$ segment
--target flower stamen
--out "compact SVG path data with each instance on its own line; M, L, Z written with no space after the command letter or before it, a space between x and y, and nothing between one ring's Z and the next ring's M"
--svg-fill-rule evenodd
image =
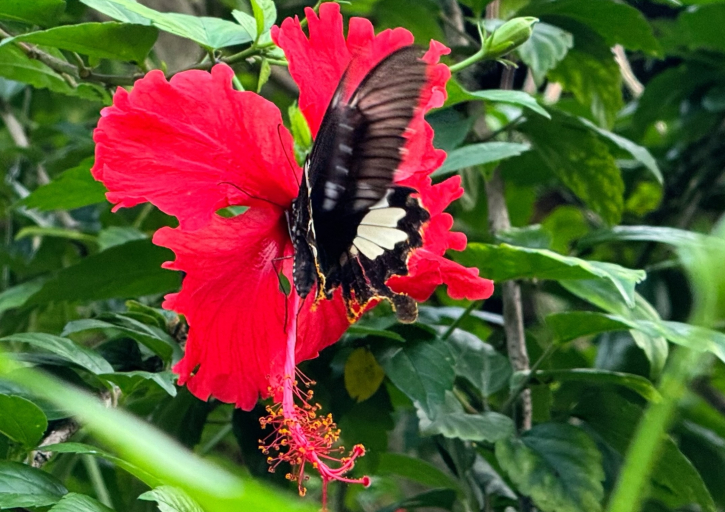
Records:
M321 404L312 402L315 393L310 388L316 383L295 367L296 325L296 318L289 316L287 328L287 347L284 371L284 376L277 388L269 387L270 396L281 397L281 401L266 407L267 415L259 420L263 428L270 426L273 431L264 439L259 441L261 453L268 455L269 471L274 473L282 462L290 464L292 468L286 475L287 480L298 481L298 489L301 496L306 494L305 482L310 478L305 475L305 467L308 463L320 474L323 484L323 510L326 510L327 494L327 484L333 480L354 484L370 485L370 478L366 476L358 479L348 478L344 475L354 468L355 460L365 454L365 448L359 444L354 446L347 456L341 456L345 451L344 446L335 446L340 436L340 431L330 414L321 414ZM290 295L290 311L299 311L299 297L293 288ZM334 461L338 467L331 467L326 461Z

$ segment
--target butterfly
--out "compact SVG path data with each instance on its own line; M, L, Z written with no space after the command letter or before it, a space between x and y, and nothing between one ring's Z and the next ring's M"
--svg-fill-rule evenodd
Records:
M392 275L408 275L408 259L413 250L423 245L421 229L430 216L417 197L415 189L393 185L393 176L404 158L407 131L414 116L426 81L427 64L421 60L424 51L414 46L406 46L387 56L372 69L351 93L348 81L349 69L344 73L325 113L317 136L304 166L299 192L288 213L288 225L294 249L293 283L299 296L304 299L317 284L316 301L330 297L340 286L350 322L357 320L372 299L386 299L391 303L399 320L412 323L417 317L417 305L410 296L393 292L385 283Z

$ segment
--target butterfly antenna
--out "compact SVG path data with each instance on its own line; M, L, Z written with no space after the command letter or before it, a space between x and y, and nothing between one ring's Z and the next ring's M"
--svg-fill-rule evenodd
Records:
M273 201L253 195L247 192L234 183L227 181L222 181L216 185L221 185L225 184L233 187L244 194L253 199L265 202L278 207L283 210L287 210L285 207Z
M283 126L280 122L277 126L278 136L284 153L287 160L294 179L297 184L298 189L301 185L300 181L295 171L295 167L292 163L291 159L286 150L286 148L282 138L281 129Z
M285 335L287 333L288 311L288 294L284 293L285 287L282 281L279 270L276 265L276 261L287 259L290 257L277 257L270 260L273 267L278 280L279 289L282 291L285 298L284 305L285 303L284 331ZM291 282L289 286L293 286Z

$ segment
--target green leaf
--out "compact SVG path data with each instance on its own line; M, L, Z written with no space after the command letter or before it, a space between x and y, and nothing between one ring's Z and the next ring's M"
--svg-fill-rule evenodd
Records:
M677 247L694 245L701 246L707 242L710 238L705 235L690 231L675 228L655 226L618 226L608 229L598 230L586 235L578 240L577 247L584 248L602 243L617 241L637 241L654 242L670 244Z
M90 455L104 459L138 478L141 481L150 486L155 486L160 484L159 480L154 476L134 465L100 448L88 444L72 442L63 443L43 446L44 451L52 453L69 453L83 455Z
M288 109L288 114L290 121L290 130L294 140L295 157L299 165L303 163L312 146L312 135L308 124L304 115L295 101Z
M455 359L455 374L466 378L485 398L508 386L509 380L512 374L511 366L507 357L499 353L490 345L483 342L476 336L460 329L455 329L448 338L449 345Z
M502 142L484 142L465 146L454 150L449 153L445 161L441 167L433 173L432 177L441 177L462 169L479 165L493 163L513 156L517 156L531 148L527 145L518 143Z
M40 507L52 505L69 491L53 476L45 472L21 463L6 461L0 461L0 509L10 509L20 507Z
M41 289L46 278L39 278L16 285L7 289L0 293L0 314L6 311L23 306L27 300Z
M706 511L714 512L716 510L709 492L697 470L669 436L664 435L660 451L651 474L651 484L649 488L649 496L666 504L671 511L697 503ZM640 421L642 411L639 406L632 404L617 394L601 392L583 397L578 403L573 414L583 420L621 456L625 456L634 432Z
M708 5L702 5L683 11L677 19L677 25L679 29L684 35L691 49L696 49L703 48L723 52L725 52L725 38L723 38L722 27L725 26L725 4L719 3Z
M270 30L270 29L275 23L277 16L276 6L273 0L250 0L252 7L257 30L257 37Z
M56 504L48 512L114 512L113 510L90 496L71 492L67 494Z
M615 160L609 151L607 145L589 130L567 121L559 116L554 122L546 122L537 118L531 118L520 128L528 135L537 154L548 168L593 211L601 216L606 223L612 225L619 223L624 207L624 184Z
M647 379L641 376L633 374L588 368L576 368L578 369L556 370L541 370L536 372L534 377L536 381L544 383L574 381L581 381L592 384L601 385L615 385L625 387L634 391L647 400L653 402L660 402L661 396L652 383Z
M195 502L185 493L181 490L177 488L169 486L160 486L153 490L145 492L139 496L139 499L149 501L157 501L160 512L204 512L199 505Z
M566 341L581 336L596 334L602 332L633 329L641 332L653 338L662 337L672 342L700 352L705 351L710 352L725 362L725 334L706 328L678 322L666 321L657 321L626 318L622 316L591 312L566 312L547 316L547 323L560 341Z
M538 509L544 512L597 512L602 510L604 472L602 468L602 456L593 440L579 428L567 424L546 423L535 426L518 438L509 438L496 443L495 451L497 460L521 493L530 497Z
M20 49L13 45L0 47L0 77L29 84L36 88L43 89L48 89L54 92L72 96L76 96L97 102L110 103L110 97L107 91L100 86L88 84L78 84L76 88L69 85L63 77L41 62L27 57Z
M500 90L484 90L472 92L466 90L457 82L453 78L447 82L447 90L448 98L444 107L449 107L463 102L480 100L510 104L529 109L548 119L550 115L543 107L539 105L535 98L529 94L522 91Z
M148 239L129 242L88 257L73 266L62 269L56 276L48 281L39 292L30 299L31 303L37 304L50 301L97 300L113 298L135 298L140 296L168 292L178 288L179 279L177 274L160 268L162 263L173 259L173 254L167 249L155 246Z
M113 368L102 356L90 349L77 344L66 338L43 333L20 333L0 338L0 342L11 342L26 343L36 348L50 352L63 359L86 369L94 374L113 373Z
M258 95L262 88L268 81L271 75L271 67L267 59L263 59L261 65L258 79L257 90Z
M428 487L443 487L453 489L461 493L460 485L451 477L432 464L424 460L399 453L386 452L381 454L377 472L378 475L393 475L403 477Z
M118 372L107 374L102 374L98 377L115 384L119 387L124 394L129 395L139 389L149 386L149 384L153 384L173 397L177 395L177 391L175 385L176 375L168 371L159 372L133 371L128 372Z
M127 226L110 226L110 227L103 229L98 233L97 242L100 250L103 251L112 247L124 244L131 241L145 239L149 238L146 234L133 227Z
M42 26L49 26L57 23L61 15L65 10L65 0L3 0L0 4L0 19L25 23Z
M541 84L545 78L548 71L556 67L559 62L564 59L567 53L574 45L572 34L556 26L545 23L537 23L533 28L533 32L531 38L517 50L521 59L530 69L536 83Z
M345 387L349 395L358 402L364 401L373 396L383 382L385 375L384 371L370 351L365 348L361 347L354 350L347 359L344 369L344 379Z
M394 385L415 402L419 404L429 417L435 418L438 409L445 402L445 392L452 389L455 376L453 367L454 359L447 344L435 338L427 340L408 340L406 344L390 343L384 346L376 346L375 356Z
M502 414L494 412L485 412L478 414L470 414L465 412L462 406L450 390L445 396L445 403L437 409L434 420L422 408L418 408L419 427L422 435L443 435L443 437L472 441L495 443L500 440L511 437L516 430L512 419Z
M143 62L155 43L158 33L156 28L148 26L127 24L115 22L99 23L94 22L62 26L47 30L28 33L3 40L0 46L13 42L24 42L57 48L79 53L93 57L126 61Z
M456 498L456 493L449 489L434 489L403 500L388 506L378 509L377 512L396 512L402 510L414 510L420 508L424 508L427 510L436 509L453 510L454 505Z
M20 230L15 237L15 240L20 240L29 237L55 237L82 242L88 245L95 245L97 242L96 237L71 229L52 227L28 226Z
M183 355L178 343L168 334L157 327L145 324L128 316L117 314L106 315L103 319L85 319L69 322L65 327L62 333L63 336L88 330L109 329L119 331L144 345L167 362L171 361L178 362Z
M98 203L106 202L105 196L106 190L103 184L94 180L90 172L93 160L87 158L76 167L66 170L51 182L35 190L29 195L18 203L28 208L36 208L42 211L62 209L72 209Z
M535 0L528 7L524 9L523 14L535 16L555 24L563 18L568 18L587 25L605 39L608 47L620 44L629 50L641 50L652 55L659 55L661 48L653 33L652 28L640 10L625 4L609 0L592 0L584 3L579 0L558 0L554 2L543 0Z
M620 136L612 132L599 127L587 119L580 117L579 120L583 124L631 155L636 160L646 167L656 179L658 183L662 184L664 180L656 161L649 151L644 147L634 143L630 140Z
M181 488L205 509L221 512L257 511L261 512L297 509L301 512L312 512L315 506L296 501L278 489L272 490L249 478L242 479L237 475L193 454L171 438L134 415L117 409L108 408L95 397L38 371L15 372L17 365L0 351L0 375L12 379L32 392L63 407L75 416L94 437L114 449L118 455L153 477L157 481L148 485L157 486L162 481L166 484ZM0 475L0 487L6 481Z
M254 34L249 32L243 27L235 23L217 18L195 16L176 13L163 13L145 6L133 0L80 0L85 4L119 21L147 25L149 24L169 33L192 40L208 49L217 49L249 42L254 39ZM139 17L149 21L139 23Z
M47 418L41 409L32 402L21 397L0 394L0 432L27 448L31 448L35 447L42 437L48 425Z
M399 334L393 331L373 328L356 324L352 324L346 332L347 336L359 337L374 336L393 340L401 342L405 342L405 339Z
M548 76L552 80L560 83L564 90L572 92L579 103L590 110L594 118L600 125L609 127L613 125L617 114L624 105L622 94L622 79L620 70L609 47L599 38L594 35L576 35L577 44L557 66L549 72ZM593 0L597 3L608 0Z
M475 266L480 269L482 275L495 281L530 278L561 280L573 280L597 278L608 282L627 304L634 305L634 285L645 278L645 272L641 270L633 270L607 263L590 261L561 255L549 250L510 246L506 244L495 245L476 243L470 243L465 251L455 258L465 266Z

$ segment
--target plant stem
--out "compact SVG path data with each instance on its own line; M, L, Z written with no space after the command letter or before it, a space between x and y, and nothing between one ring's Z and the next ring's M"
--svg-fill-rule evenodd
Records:
M479 301L473 301L459 317L455 319L441 337L441 340L444 341L448 339L461 322L467 318L470 314L473 311L480 305Z
M658 389L662 398L661 402L651 404L643 417L628 451L608 508L607 512L634 512L640 510L640 505L644 497L643 492L649 481L651 470L657 459L662 440L672 419L675 408L687 389L687 384L693 374L707 357L706 353L698 352L684 348L677 348L673 353L663 375Z
M99 467L97 460L93 455L82 455L82 460L83 462L96 495L99 501L105 505L112 508L113 506L108 489L107 488Z
M199 451L199 455L206 455L212 450L231 432L233 427L230 421L222 426L218 432L204 445L203 445Z

